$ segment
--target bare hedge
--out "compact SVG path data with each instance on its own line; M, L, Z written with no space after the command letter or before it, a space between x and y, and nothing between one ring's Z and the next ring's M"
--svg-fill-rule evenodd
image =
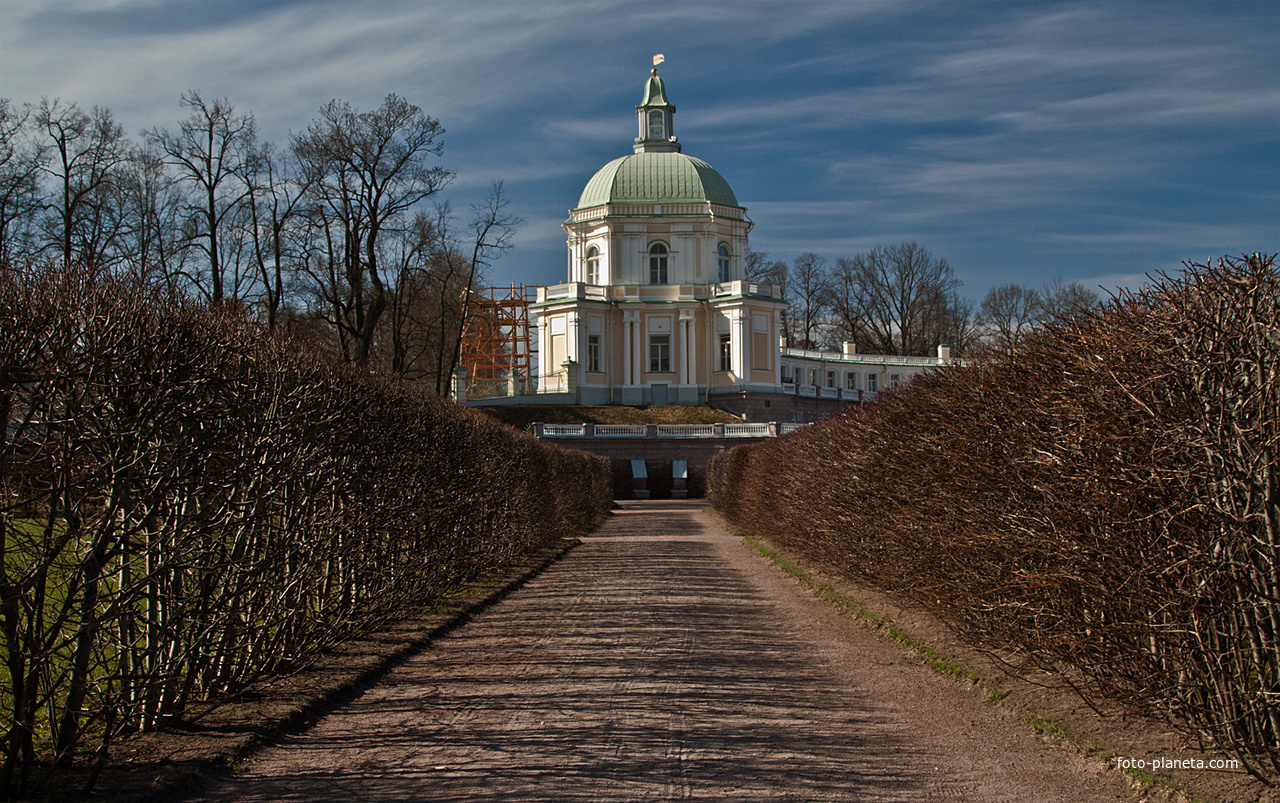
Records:
M296 664L350 635L429 604L447 591L507 564L561 536L584 533L612 504L608 460L548 445L402 383L321 358L299 345L187 300L73 272L50 270L0 273L0 534L4 562L0 566L0 715L5 760L0 790L34 789L47 769L105 746L122 734L179 718L188 705Z
M1275 256L1256 255L1189 267L1179 278L1158 277L1148 289L1119 297L1098 312L1058 321L1024 347L927 375L879 403L775 441L726 451L710 464L709 497L730 520L840 566L848 575L917 597L980 643L1014 650L1040 665L1062 670L1086 696L1102 695L1166 717L1187 735L1207 739L1241 758L1253 774L1274 784L1280 777L1280 302Z

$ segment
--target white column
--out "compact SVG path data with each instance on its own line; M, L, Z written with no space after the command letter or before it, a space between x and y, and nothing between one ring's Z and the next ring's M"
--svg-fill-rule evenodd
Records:
M686 366L685 351L685 335L682 320L677 312L676 322L672 329L672 339L673 357L675 362L676 384L684 384Z
M632 337L631 333L632 321L624 316L623 325L623 336L622 340L623 360L623 373L621 385L628 386L632 385Z
M550 357L548 348L547 331L547 320L545 315L540 315L538 319L538 338L539 360L538 373L539 381L539 389L544 388L550 373L548 369L548 364Z
M773 317L773 325L769 342L774 349L773 370L775 384L781 384L780 361L780 350L776 345L779 341L781 330L781 311L775 309Z
M749 319L741 307L730 311L731 367L739 382L747 381L746 367L747 361L747 349L746 336Z
M645 351L645 339L644 324L640 317L638 313L635 320L631 322L632 327L631 346L635 351L631 353L631 371L635 374L630 384L639 385L644 384L644 368L646 356Z
M582 356L584 352L580 342L581 330L580 324L581 316L579 310L571 310L568 315L566 338L567 359L572 360L577 364L575 369L578 374L577 381L582 382L583 363Z
M742 364L741 371L742 382L750 381L750 373L751 367L754 363L754 358L752 354L752 323L750 310L740 310L739 325L739 337L742 344L741 355Z
M689 361L689 339L688 320L682 316L679 320L679 327L680 341L679 345L680 353L680 383L684 385L689 385L689 380L690 368Z
M695 370L694 361L695 351L693 347L693 340L694 324L692 311L684 311L681 315L682 349L684 368L682 379L683 384L688 385L695 384Z

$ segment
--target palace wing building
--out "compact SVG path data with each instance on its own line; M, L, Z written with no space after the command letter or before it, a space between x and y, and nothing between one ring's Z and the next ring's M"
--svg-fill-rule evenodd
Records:
M745 282L742 270L751 224L727 181L709 163L683 153L673 128L675 110L655 69L648 80L637 115L639 129L632 153L607 163L588 182L564 227L568 236L569 282L539 289L536 311L540 349L539 383L543 389L574 387L584 404L706 404L718 389L757 384L773 387L780 381L778 346L782 303L778 287Z
M564 226L568 249L568 282L539 288L531 311L535 319L539 357L535 386L504 401L640 405L714 405L759 420L811 420L834 411L840 404L864 400L928 367L949 361L944 347L937 359L855 354L850 343L843 352L800 351L782 346L782 312L786 307L779 286L746 281L744 260L752 223L725 178L707 162L683 153L673 125L675 109L655 68L647 80L637 113L638 133L631 153L607 163L588 181ZM503 403L501 398L471 403Z

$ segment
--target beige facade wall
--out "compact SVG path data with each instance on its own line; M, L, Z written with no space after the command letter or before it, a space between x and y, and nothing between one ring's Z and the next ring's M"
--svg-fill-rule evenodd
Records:
M696 204L636 205L617 208L610 206L572 212L566 224L569 282L586 283L588 251L595 249L599 262L596 286L569 285L561 300L544 301L533 312L540 319L539 334L548 341L539 350L540 375L551 378L571 356L577 363L576 382L586 387L634 387L655 384L703 389L752 382L776 382L777 360L775 315L781 302L725 295L718 286L718 246L724 242L730 253L730 281L741 281L750 222L732 217L742 213L733 209ZM734 371L721 372L718 333L727 324L729 314L736 316ZM667 284L650 284L649 247L658 240L667 246ZM670 371L650 371L650 345L654 336L667 337ZM589 371L589 343L592 336L600 338L600 371ZM569 321L576 312L577 327ZM756 327L754 315L763 323Z

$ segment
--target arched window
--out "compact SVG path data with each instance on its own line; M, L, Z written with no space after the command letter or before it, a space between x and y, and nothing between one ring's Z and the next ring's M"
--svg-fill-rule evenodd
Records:
M596 285L600 283L599 262L599 252L597 248L593 246L588 249L586 257L586 265L585 280L587 284Z
M668 249L661 243L654 243L649 250L650 284L668 284Z
M720 243L717 251L718 255L717 263L718 267L718 282L723 283L730 281L730 252L726 243Z
M664 116L662 110L651 110L649 113L649 130L648 139L665 139L665 133Z

